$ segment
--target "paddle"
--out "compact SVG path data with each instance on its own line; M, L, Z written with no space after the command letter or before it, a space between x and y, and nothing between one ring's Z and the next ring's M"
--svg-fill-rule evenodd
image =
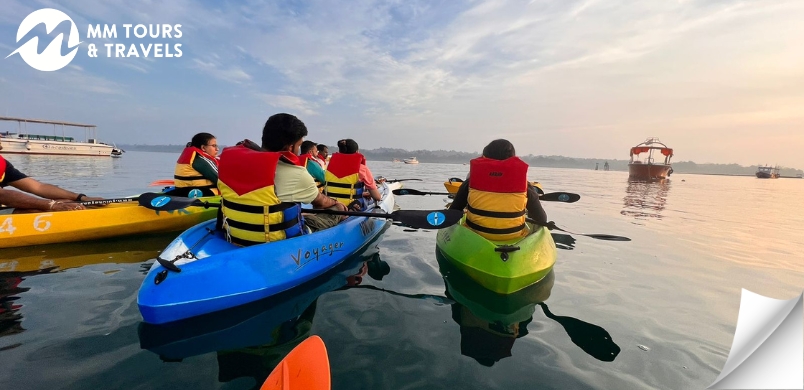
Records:
M386 178L386 183L392 183L406 181L424 181L421 179L416 179L410 178L412 179L399 179L387 180Z
M580 195L572 193L562 192L553 192L540 195L539 199L542 201L551 201L569 203L574 203L580 199ZM454 195L446 192L425 192L412 189L402 188L404 189L398 189L391 191L396 195Z
M545 223L541 223L531 218L526 218L527 222L548 228L550 230L558 230L569 234L576 235L580 235L602 240L615 241L631 241L631 239L627 237L613 235L603 234L588 234L576 233L565 230L557 227L553 221Z
M161 180L157 180L150 183L149 186L170 186L174 185L174 180L172 179L165 179Z
M441 229L457 223L463 217L463 211L459 210L398 210L391 213L363 212L341 211L326 209L304 209L302 213L354 216L391 219L404 225L419 229ZM168 211L186 208L191 206L208 208L213 207L220 207L220 203L211 203L193 198L178 197L155 193L144 193L139 198L139 205L154 210Z
M313 335L300 343L289 352L272 371L261 386L259 390L291 390L295 389L318 390L330 390L331 386L330 364L325 344L319 336Z

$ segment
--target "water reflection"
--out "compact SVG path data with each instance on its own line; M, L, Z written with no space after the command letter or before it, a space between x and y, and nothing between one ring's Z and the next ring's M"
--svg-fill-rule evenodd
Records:
M439 265L445 284L447 297L453 299L452 310L452 319L460 326L461 342L460 346L461 354L473 358L481 365L490 367L500 360L510 356L512 348L516 340L528 334L528 325L532 322L536 306L539 305L547 318L553 319L561 325L569 336L571 341L592 357L602 361L613 361L620 352L620 348L603 328L571 317L557 316L552 313L544 302L549 298L555 281L555 275L553 269L540 281L524 289L508 295L500 295L484 288L469 278L436 251Z
M623 197L624 207L620 214L633 217L639 220L646 220L651 218L662 219L661 213L664 209L667 201L667 196L671 187L670 180L646 181L629 180L624 199Z
M28 288L21 285L27 278L95 264L119 263L137 263L153 259L171 240L171 236L143 236L136 238L120 238L81 243L58 244L16 248L0 249L0 301L0 337L25 331L21 324L24 305L20 302ZM106 272L115 272L113 269Z
M218 378L219 382L228 382L241 377L253 377L256 384L261 384L277 364L297 345L310 336L318 298L324 293L358 286L366 275L379 281L390 272L390 267L379 258L378 248L373 243L363 252L351 257L332 270L300 286L268 298L241 306L173 323L158 325L141 323L139 329L140 346L158 355L161 360L167 362L180 362L186 358L216 351L219 369Z

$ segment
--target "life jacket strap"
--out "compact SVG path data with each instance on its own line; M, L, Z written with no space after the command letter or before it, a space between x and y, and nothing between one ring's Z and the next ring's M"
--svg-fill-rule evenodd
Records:
M468 211L476 215L485 217L500 218L517 218L522 216L526 214L526 210L515 212L502 212L492 211L477 209L467 204Z
M229 209L236 211L254 214L260 214L264 213L264 206L245 205L243 204L234 202L226 199L222 199L223 206ZM268 211L269 213L280 212L296 206L296 203L288 202L284 202L276 205L269 206Z
M526 228L526 224L524 223L516 227L500 229L501 228L490 228L479 225L467 219L466 218L465 224L472 229L481 232L491 234L510 234L519 232Z

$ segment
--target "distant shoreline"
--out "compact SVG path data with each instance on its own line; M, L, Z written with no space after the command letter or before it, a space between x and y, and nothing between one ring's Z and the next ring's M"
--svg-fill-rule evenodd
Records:
M410 151L401 149L380 148L360 150L369 161L391 161L416 156L421 163L432 163L465 164L480 154L476 152L463 152L451 150L418 150ZM604 164L608 163L611 171L628 172L628 160L588 158L575 158L560 156L526 155L518 157L533 167L594 170L596 165L601 172ZM744 166L736 164L699 164L689 161L682 161L671 164L676 174L692 174L730 176L754 176L757 169L756 166ZM118 144L123 150L171 153L179 154L185 145L138 145ZM804 171L795 168L783 167L781 171L783 178L795 178L799 174L804 174ZM338 149L334 146L330 146L330 152Z

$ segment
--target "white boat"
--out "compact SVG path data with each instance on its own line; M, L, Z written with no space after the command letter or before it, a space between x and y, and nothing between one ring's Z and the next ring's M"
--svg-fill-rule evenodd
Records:
M417 164L419 163L416 157L409 157L411 158L403 159L403 162L406 164Z
M66 122L19 118L7 117L0 117L0 121L17 122L17 132L7 131L0 133L0 154L33 154L56 155L100 156L107 157L111 156L115 150L119 151L118 158L123 152L113 146L97 141L97 127L93 125ZM37 124L52 124L54 128L54 135L33 134L28 131L27 127L28 123ZM64 135L64 126L84 128L86 140L82 143L74 138ZM61 126L61 135L56 134L57 126ZM93 138L88 138L91 132Z

